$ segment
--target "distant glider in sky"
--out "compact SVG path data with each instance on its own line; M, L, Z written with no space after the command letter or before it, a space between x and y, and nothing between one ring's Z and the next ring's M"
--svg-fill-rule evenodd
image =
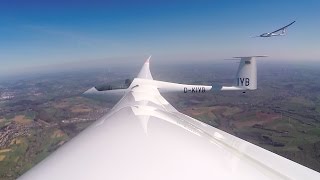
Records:
M282 36L286 35L286 29L290 26L296 22L297 21L294 21L289 24L277 30L272 32L266 33L260 34L262 35L254 36L255 37L267 37L278 36Z

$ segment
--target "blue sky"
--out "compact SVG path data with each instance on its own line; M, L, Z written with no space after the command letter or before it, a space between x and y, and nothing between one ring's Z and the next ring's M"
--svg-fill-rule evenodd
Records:
M318 60L320 56L320 20L320 0L307 0L303 1L293 0L248 0L174 1L122 1L74 0L70 1L2 0L0 4L0 74L11 73L25 68L82 62L90 62L97 59L106 59L106 64L109 59L127 59L141 63L148 55L152 54L154 60L168 62L177 61L195 61L224 59L234 56L264 54L269 55L270 59L288 61ZM250 37L267 31L271 31L294 20L298 21L288 29L288 36L265 39Z

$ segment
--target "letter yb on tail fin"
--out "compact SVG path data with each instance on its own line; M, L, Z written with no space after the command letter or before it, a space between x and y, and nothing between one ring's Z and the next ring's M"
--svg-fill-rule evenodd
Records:
M240 62L236 77L236 86L244 88L249 90L253 90L257 89L257 71L256 58L259 57L268 57L266 56L251 56L247 57L233 57L236 58L240 58Z

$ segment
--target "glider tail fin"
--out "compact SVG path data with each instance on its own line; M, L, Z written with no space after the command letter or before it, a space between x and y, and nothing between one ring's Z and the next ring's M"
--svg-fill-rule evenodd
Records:
M248 57L234 57L236 58L240 58L240 62L236 76L236 86L240 88L248 89L249 90L253 90L257 89L257 71L256 58L259 57L267 57L265 56L250 56Z

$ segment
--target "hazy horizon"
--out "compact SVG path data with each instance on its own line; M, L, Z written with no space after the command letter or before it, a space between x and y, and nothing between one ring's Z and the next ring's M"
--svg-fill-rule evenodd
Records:
M13 79L23 79L27 77L32 77L42 75L54 75L58 73L72 73L76 72L79 73L83 72L84 73L100 71L110 71L115 72L117 71L122 72L128 70L138 72L143 64L147 57L143 58L134 57L136 58L117 58L99 59L87 61L80 61L64 63L59 63L47 65L42 65L25 68L20 69L16 72L0 74L0 81L3 81ZM236 69L237 67L237 61L229 61L225 59L213 59L193 60L189 60L173 61L169 59L165 60L154 58L152 56L150 64L151 72L154 73L161 70L162 68L171 67L175 68L181 66L190 66L201 67L205 66L210 65L224 66ZM270 56L265 58L259 58L258 63L258 68L260 69L267 65L267 66L292 67L299 67L303 68L307 67L314 68L320 68L320 62L317 62L309 60L300 61L280 60L276 60L270 59ZM234 71L229 73L235 73Z

